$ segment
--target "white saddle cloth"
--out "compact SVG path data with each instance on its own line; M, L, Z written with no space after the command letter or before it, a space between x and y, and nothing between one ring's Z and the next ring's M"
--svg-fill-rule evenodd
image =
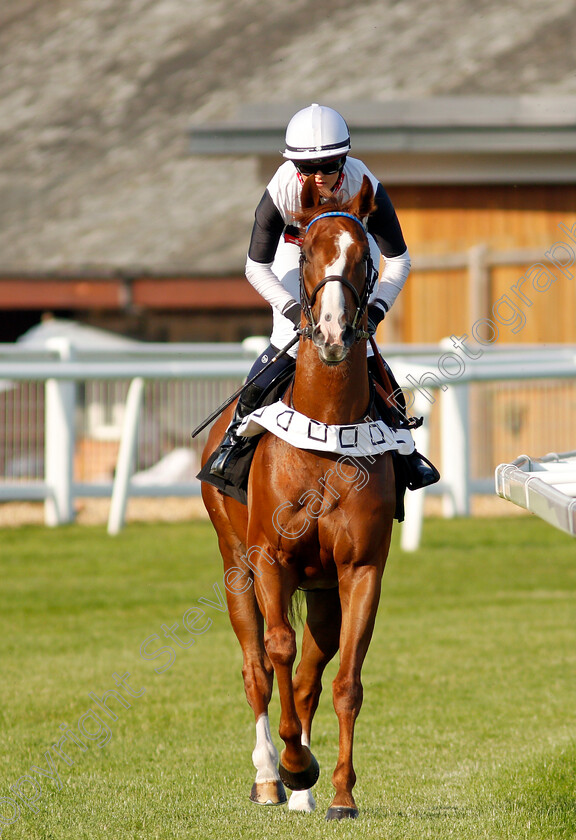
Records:
M236 435L251 437L267 430L295 447L302 449L361 457L369 455L376 455L393 450L402 455L410 455L415 447L410 431L403 429L391 429L381 420L345 425L328 425L309 418L279 401L268 406L261 407L245 417L237 430Z

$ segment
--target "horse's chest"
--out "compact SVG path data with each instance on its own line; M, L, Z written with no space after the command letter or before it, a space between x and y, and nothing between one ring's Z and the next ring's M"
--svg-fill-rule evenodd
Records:
M351 496L349 485L339 486L337 481L331 480L330 470L320 474L312 481L303 482L295 480L288 483L283 494L277 495L272 516L272 524L277 534L283 538L284 547L292 546L294 552L309 553L312 547L319 558L328 563L333 553L334 544L341 532L348 527L352 508L356 508L358 500Z
M255 482L252 475L252 507L255 528L251 529L251 538L266 539L269 545L280 552L281 562L306 567L306 575L312 576L314 570L328 571L333 566L334 558L356 553L356 547L364 543L377 522L384 520L385 492L383 467L364 458L324 457L308 451L295 450L282 441L275 439L266 441L261 450L261 472L266 474L266 481Z

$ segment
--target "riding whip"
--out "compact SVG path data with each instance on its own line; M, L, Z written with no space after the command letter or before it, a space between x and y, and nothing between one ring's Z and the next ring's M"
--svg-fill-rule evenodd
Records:
M257 374L247 381L238 389L223 403L208 416L200 425L195 428L191 434L192 439L196 436L224 411L231 403L238 398L247 387L257 380L259 376L280 358L288 352L298 341L300 337L299 332L279 351L269 361Z

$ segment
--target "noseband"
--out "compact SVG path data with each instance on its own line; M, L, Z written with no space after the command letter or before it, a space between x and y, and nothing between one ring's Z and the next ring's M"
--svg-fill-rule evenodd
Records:
M307 325L302 331L303 338L311 338L315 325L312 309L319 291L329 282L339 282L351 291L355 301L356 310L351 328L355 330L355 342L370 337L366 331L357 328L358 323L365 311L371 294L378 276L371 257L369 249L364 260L366 264L366 274L364 286L360 295L353 284L341 275L329 275L325 277L317 284L309 296L305 287L303 275L304 255L301 250L299 263L301 302ZM307 234L313 224L321 219L329 217L345 217L354 220L366 232L363 222L355 216L346 212L332 211L317 215L308 225L305 233Z

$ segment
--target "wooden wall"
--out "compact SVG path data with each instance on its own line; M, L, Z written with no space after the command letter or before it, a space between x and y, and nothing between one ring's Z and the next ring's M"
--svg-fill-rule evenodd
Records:
M387 342L435 343L451 335L471 337L468 346L472 348L474 331L493 346L516 343L576 343L576 244L559 225L563 224L576 237L576 186L485 185L477 186L421 187L394 187L388 190L398 213L413 260L413 268L404 290L377 335L384 348ZM498 463L509 462L523 452L538 456L550 451L560 452L574 450L574 414L576 383L562 380L544 382L477 383L470 390L471 444L470 458L473 478L490 476ZM429 422L432 460L440 461L439 411L434 408Z
M557 243L562 243L576 252L576 243L558 226L574 227L576 240L576 186L542 185L467 185L461 186L395 186L388 190L396 209L413 259L413 272L380 337L382 341L435 342L447 335L469 333L474 322L481 318L491 318L499 328L498 341L507 343L546 342L576 342L576 265L563 271L545 256L551 249L558 262L571 263L570 253L563 247L552 248ZM479 285L473 268L466 264L470 250L485 247L485 264L479 268L486 275ZM522 288L531 306L512 290L526 272L531 272ZM506 295L512 303L502 302L499 309L500 321L493 314L494 304ZM542 262L552 274L548 277L533 267ZM460 254L460 265L440 267L443 262L457 261ZM533 282L545 287L541 292L534 288ZM525 314L514 314L513 305Z

